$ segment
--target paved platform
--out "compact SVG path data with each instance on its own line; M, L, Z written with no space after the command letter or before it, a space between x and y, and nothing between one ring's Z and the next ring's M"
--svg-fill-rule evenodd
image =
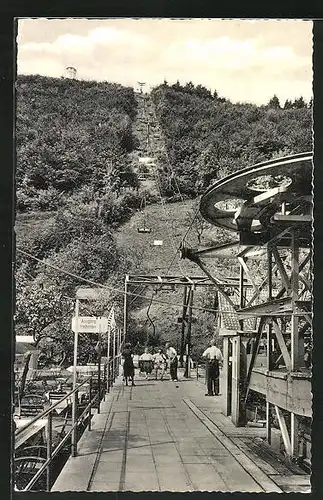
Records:
M309 476L294 466L290 468L270 453L267 461L265 452L259 459L259 450L249 447L248 439L252 445L258 439L259 449L263 446L264 429L235 428L229 418L221 415L221 397L205 397L205 388L202 381L181 379L178 383L167 380L159 381L138 379L135 387L124 387L120 379L102 404L101 413L93 415L91 431L86 431L79 442L77 457L69 459L51 491L165 491L180 492L191 491L262 492L309 491L310 485Z

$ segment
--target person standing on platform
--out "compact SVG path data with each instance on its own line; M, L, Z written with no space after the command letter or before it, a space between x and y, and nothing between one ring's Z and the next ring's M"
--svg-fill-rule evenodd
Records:
M166 354L169 361L170 373L171 379L172 381L176 381L178 380L177 373L178 364L177 351L171 346L169 342L167 342L165 346L166 348Z
M148 375L151 374L152 370L153 370L154 362L153 356L150 352L149 354L149 350L146 346L144 353L140 356L139 360L140 366L140 371L144 373L145 373L145 378L148 379Z
M163 380L163 377L166 369L167 363L167 359L166 355L162 352L162 349L158 349L157 354L156 352L153 356L154 361L154 365L156 380L157 380L159 370L161 373L160 380Z
M219 348L215 346L216 342L213 339L210 346L203 352L202 356L206 359L207 363L206 369L207 377L207 392L206 396L215 396L219 395L219 385L220 365L223 359L222 354Z
M123 375L125 382L126 386L128 386L128 379L129 377L132 383L132 386L135 386L134 379L134 371L133 354L131 346L131 344L126 342L124 350L122 352L122 357L124 358L123 369Z

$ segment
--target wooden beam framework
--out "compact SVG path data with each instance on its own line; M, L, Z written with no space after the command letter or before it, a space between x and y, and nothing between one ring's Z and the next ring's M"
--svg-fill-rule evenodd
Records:
M232 421L237 425L243 425L245 408L252 392L262 394L266 401L266 417L267 441L271 442L273 415L277 419L286 454L294 460L299 456L299 427L301 417L312 418L311 369L305 364L304 347L304 338L310 338L312 319L312 270L311 266L312 228L312 153L303 153L266 162L234 173L214 183L202 196L200 207L201 214L210 224L238 232L239 240L225 245L203 249L182 248L182 257L195 262L214 285L222 303L219 311L224 345L225 370L224 397L225 405L224 412L231 415ZM240 275L232 295L215 276L214 277L203 259L215 258L236 258L240 266ZM258 364L260 345L264 345L265 366L260 369ZM238 209L227 209L231 200L243 200ZM251 342L251 353L244 353L244 341L247 337ZM229 367L229 349L232 345L232 375Z

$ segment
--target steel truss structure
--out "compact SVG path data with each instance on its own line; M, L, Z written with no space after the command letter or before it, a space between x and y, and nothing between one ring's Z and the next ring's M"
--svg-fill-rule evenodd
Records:
M266 401L266 429L267 441L271 444L273 420L279 424L285 453L290 458L310 462L310 449L308 431L312 414L311 391L312 291L312 153L303 153L260 164L237 172L221 180L209 188L202 197L200 207L201 214L212 224L236 232L240 241L222 246L196 250L182 248L182 258L188 258L199 266L213 283L217 284L217 280L208 269L207 258L236 258L240 267L240 283L238 296L229 296L218 288L221 322L220 333L223 337L224 365L223 391L225 398L225 411L236 425L246 425L246 408L253 392L262 395ZM265 346L265 366L257 366L256 362L261 344ZM232 356L232 367L228 360ZM228 314L222 314L226 307Z
M213 277L210 279L204 276L168 276L146 275L126 275L125 279L124 298L124 324L123 328L124 334L124 339L127 335L128 329L128 297L136 297L136 291L138 287L153 286L157 291L166 290L174 291L176 287L183 286L183 295L182 314L178 321L181 325L181 336L180 365L184 367L184 355L187 354L185 368L185 377L190 377L189 359L191 351L191 328L193 320L194 296L196 288L201 287L205 287L220 290L223 295L228 298L228 291L239 289L239 281L236 277L228 278L224 281ZM245 283L245 287L249 287L249 283ZM138 297L142 296L138 293Z

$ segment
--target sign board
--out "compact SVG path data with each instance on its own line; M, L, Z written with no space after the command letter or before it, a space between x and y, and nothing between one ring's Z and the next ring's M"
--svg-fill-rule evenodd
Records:
M78 333L103 333L107 332L109 325L108 318L104 317L99 317L101 318L96 317L86 316L79 316L78 318L74 317L72 319L72 331L75 332L77 328Z
M219 329L219 336L227 336L232 337L238 335L237 330L229 329L221 327Z
M140 163L148 164L154 162L155 158L153 157L140 157L139 160Z
M82 289L81 287L77 289L76 293L76 297L77 299L88 300L96 300L103 294L105 290L102 288L87 288L83 287Z
M75 333L76 330L81 333L98 333L99 331L99 318L95 317L85 316L83 317L77 317L79 318L73 317L72 320L72 329Z
M163 244L163 240L154 240L153 245L156 246L162 246Z

